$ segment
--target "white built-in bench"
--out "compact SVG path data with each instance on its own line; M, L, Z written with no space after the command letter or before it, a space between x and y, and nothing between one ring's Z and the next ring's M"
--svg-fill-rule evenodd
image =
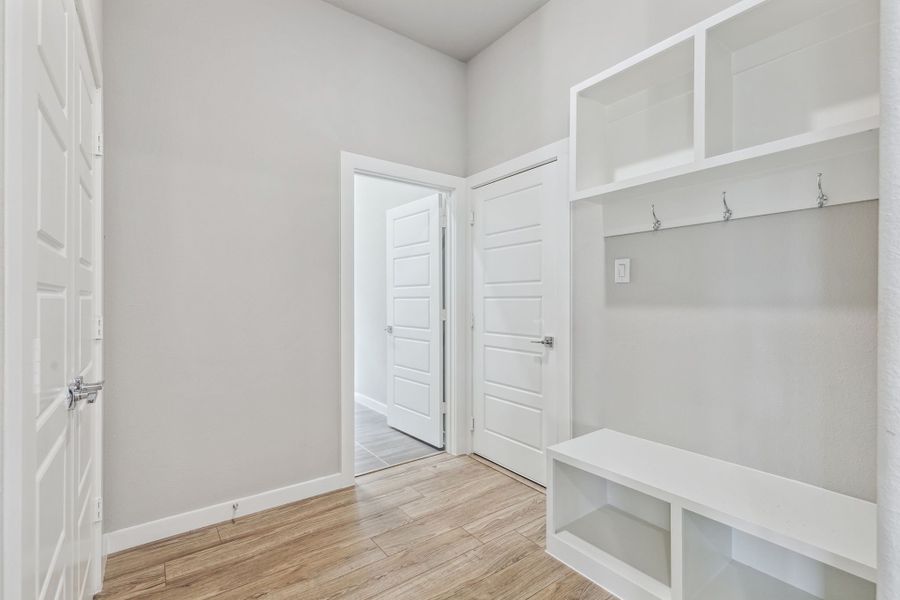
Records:
M625 600L875 600L876 569L876 504L771 474L609 430L601 430L549 448L547 550L553 556L621 598Z

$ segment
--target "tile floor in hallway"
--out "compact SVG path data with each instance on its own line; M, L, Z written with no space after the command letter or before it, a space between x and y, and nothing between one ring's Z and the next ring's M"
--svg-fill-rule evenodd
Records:
M102 600L202 600L206 599L389 600L477 599L482 600L615 600L606 592L545 554L545 494L469 457L454 457L444 453L358 477L357 486L215 525L113 555L108 561Z
M442 451L404 433L389 427L385 416L357 402L355 409L356 442L355 449L355 473L360 474L436 454Z

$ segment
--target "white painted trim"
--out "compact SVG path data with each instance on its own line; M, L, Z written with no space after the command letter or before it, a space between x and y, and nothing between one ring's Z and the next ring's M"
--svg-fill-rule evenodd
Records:
M341 152L340 331L341 473L347 485L352 485L354 478L354 402L355 398L354 367L354 175L365 174L430 187L447 193L449 206L447 262L448 332L445 373L447 409L446 451L451 454L469 453L470 435L466 422L467 407L470 403L468 371L470 360L468 275L469 255L468 199L466 179L459 177L347 152Z
M560 253L559 262L557 267L560 280L560 300L564 310L560 317L560 331L566 334L563 343L559 344L560 359L564 365L564 376L561 385L564 400L555 407L556 429L558 438L552 443L557 443L570 439L573 434L572 359L572 330L571 315L572 311L571 274L572 254L571 235L571 216L572 204L569 197L564 195L559 202L559 218L555 224L558 228L557 233L562 245L569 251ZM473 189L509 176L555 161L559 162L559 177L570 178L572 171L569 164L570 152L570 140L565 138L471 176L467 179L470 195ZM468 415L474 415L472 387L474 382L469 381L469 400L467 408ZM570 182L563 181L560 190L571 190ZM472 356L470 351L469 365L470 373ZM471 293L468 303L471 307Z
M107 552L113 553L189 531L226 521L236 516L244 516L286 504L302 500L337 490L348 486L341 473L331 475L245 497L232 500L115 531L109 533L104 536L104 542ZM240 509L233 511L232 506L236 502Z
M481 187L486 184L541 165L568 155L568 137L557 141L505 162L469 176L467 180L469 189Z
M356 392L355 395L355 402L380 414L386 415L386 404L378 401L366 395Z

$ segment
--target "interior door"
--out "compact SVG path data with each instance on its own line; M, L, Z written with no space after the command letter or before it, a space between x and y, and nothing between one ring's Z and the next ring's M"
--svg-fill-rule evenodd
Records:
M99 313L97 275L99 228L98 179L94 154L99 92L91 73L81 27L73 0L40 0L21 3L9 14L12 27L21 33L11 54L22 62L14 67L22 86L10 92L7 152L16 153L7 174L21 195L10 199L8 225L10 231L9 296L16 298L8 306L15 315L10 338L22 351L10 364L16 365L14 396L7 398L16 421L5 428L16 433L16 455L4 462L4 477L15 491L13 505L7 505L19 519L15 531L3 530L8 548L15 547L3 585L13 598L91 599L97 580L96 471L94 437L97 391L89 389L100 369L96 325Z
M559 203L567 204L558 161L474 189L473 326L474 452L542 485L546 475L545 447L556 442L556 405L564 400L562 362L558 345L567 333L560 330L562 308L558 286L563 279L556 268L559 253L569 251L560 234Z
M386 266L387 312L387 420L389 425L436 447L443 447L443 389L442 246L441 195L437 194L388 210L386 214L387 262Z

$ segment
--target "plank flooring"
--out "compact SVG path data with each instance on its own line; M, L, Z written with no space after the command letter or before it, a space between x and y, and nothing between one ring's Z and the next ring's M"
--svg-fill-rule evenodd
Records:
M355 406L355 471L357 475L433 455L441 451L419 440L389 426L385 416L358 403Z
M357 486L240 518L109 556L103 592L95 598L106 600L144 599L163 600L221 598L225 599L360 600L615 600L611 595L545 554L545 497L540 491L472 458L441 454L357 477Z

